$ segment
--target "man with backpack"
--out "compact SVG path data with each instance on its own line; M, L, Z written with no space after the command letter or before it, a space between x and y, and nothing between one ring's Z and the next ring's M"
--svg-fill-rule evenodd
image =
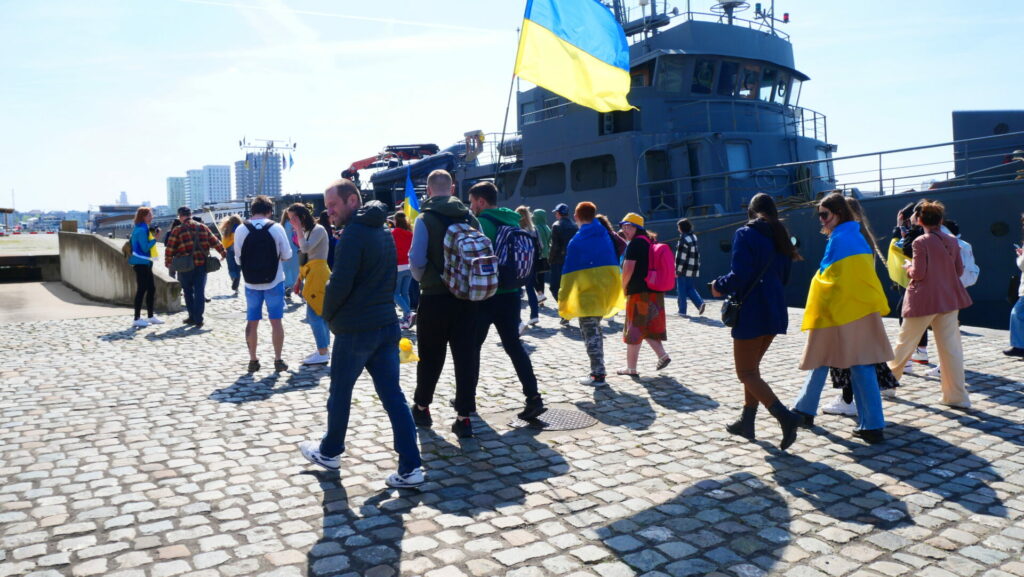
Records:
M169 234L165 244L165 264L168 268L177 272L177 279L181 285L188 316L183 324L192 325L198 329L202 328L204 322L205 302L205 289L207 277L206 263L211 248L217 250L222 258L226 258L226 251L216 236L204 224L193 222L190 208L183 206L177 210L179 226L173 228ZM181 268L183 262L192 264L191 268Z
M505 350L522 385L526 408L517 415L521 420L532 420L544 413L545 409L531 361L520 338L520 291L532 274L535 247L532 237L519 227L520 215L513 210L497 207L498 190L492 182L479 182L469 189L470 209L478 218L483 233L493 244L495 254L498 260L499 285L495 295L481 302L479 306L476 327L477 348L481 348L493 323Z
M435 170L427 178L428 198L420 204L421 215L415 222L409 258L412 275L420 284L417 324L418 349L417 380L412 411L416 425L430 428L433 423L429 408L444 365L447 347L451 348L456 384L454 408L458 416L451 428L460 438L473 437L470 415L476 410L475 400L481 350L476 339L476 316L478 312L478 301L491 295L496 287L497 270L492 261L488 272L486 258L480 258L478 262L467 262L466 251L456 249L480 244L479 223L462 202L452 195L454 188L451 175L443 170ZM477 281L485 280L476 273L488 273L493 276L494 286L480 285Z
M245 284L247 311L246 339L249 355L248 373L254 373L260 369L260 362L257 356L258 330L264 302L272 329L272 342L275 355L274 372L283 372L289 368L282 358L284 335L283 327L285 276L282 263L292 257L291 245L282 226L272 221L273 203L267 196L259 195L250 204L250 219L237 228L235 234L235 257L240 267Z

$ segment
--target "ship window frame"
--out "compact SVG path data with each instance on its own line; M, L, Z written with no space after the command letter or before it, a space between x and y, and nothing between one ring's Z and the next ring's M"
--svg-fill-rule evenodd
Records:
M614 155L610 154L604 154L595 156L574 159L570 164L570 176L571 188L573 192L580 192L605 189L615 187L617 183L617 168ZM593 163L601 165L599 171L601 175L599 184L591 185L585 181L581 183L576 177L577 171L587 167L580 166L583 163ZM610 170L606 169L610 164Z
M689 69L689 59L686 55L669 54L659 56L656 60L655 72L653 84L656 91L672 94L683 94L687 92L686 83L687 79L692 76ZM665 69L670 67L674 67L675 76L678 83L675 89L667 89L662 83L662 78L668 74Z
M757 99L766 102L774 102L774 94L776 87L777 80L781 71L776 67L764 66L760 78ZM767 96L762 93L767 87ZM770 76L770 84L766 85L766 81L768 81Z
M715 93L715 86L716 74L720 61L713 58L695 58L691 76L691 81L690 94L699 95L710 96ZM697 76L702 63L706 63L710 65L710 75L707 81L706 92L698 90L700 81Z
M523 126L541 121L538 114L537 104L536 100L533 99L522 102L520 105L520 113L521 123ZM527 110L528 107L531 110ZM531 118L528 120L528 116Z
M725 153L729 175L728 178L733 179L749 179L751 176L752 163L750 142L745 140L733 140L725 142ZM742 151L742 158L734 157L733 151ZM743 160L739 164L745 163L745 166L734 166L734 160Z
M722 60L716 68L715 83L715 88L714 95L724 97L735 97L737 94L737 86L739 78L739 73L742 62L731 60ZM726 74L726 66L736 67L732 73L732 81L729 93L721 91L727 87L722 83L724 74Z
M564 161L542 165L534 166L526 170L523 176L523 182L519 190L521 198L530 198L556 195L564 193L566 189L566 169ZM551 169L553 167L558 167L558 173L560 176L560 186L554 186L549 189L544 187L544 192L537 194L532 193L531 190L538 188L536 181L538 174L545 170ZM530 184L531 177L535 182Z
M738 70L735 96L738 98L757 100L760 88L760 80L762 72L762 66L753 62L742 62ZM747 94L743 94L745 90L749 90Z
M779 68L778 73L772 93L772 102L783 105L788 104L790 96L792 93L792 84L793 76L789 71ZM784 93L780 99L778 88L783 85L785 85Z

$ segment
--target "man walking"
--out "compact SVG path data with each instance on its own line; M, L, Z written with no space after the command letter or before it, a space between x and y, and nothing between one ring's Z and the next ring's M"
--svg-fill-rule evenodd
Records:
M432 427L432 419L429 408L445 362L446 350L450 345L454 366L456 389L454 407L458 416L451 429L461 438L473 437L470 414L476 411L475 399L479 365L480 349L475 336L477 307L477 302L457 298L448 289L441 276L444 259L444 238L450 224L465 223L479 230L479 223L462 202L452 195L454 187L450 174L442 170L435 170L427 178L428 198L421 203L421 217L416 220L410 255L410 267L413 276L420 284L421 294L418 309L417 327L419 362L417 366L417 384L414 396L413 418L418 426Z
M517 416L523 420L532 420L544 413L545 409L531 361L522 343L519 330L520 320L520 288L499 288L496 294L480 303L476 323L477 350L481 348L493 323L497 330L503 347L510 359L521 383L526 402L525 407ZM497 240L499 229L503 227L519 228L520 214L512 210L497 207L498 190L492 182L479 182L469 189L470 210L478 217L483 234L494 243L496 253L498 251Z
M177 210L179 225L171 230L165 242L165 265L170 269L173 258L183 256L192 256L193 269L186 271L177 271L177 278L181 286L188 315L184 324L193 326L198 329L204 325L205 299L205 287L207 278L206 263L211 247L220 253L222 259L226 257L226 251L217 237L213 235L205 225L192 221L190 208L183 206Z
M569 207L564 203L560 203L555 207L554 212L556 220L552 227L551 243L549 253L549 262L551 267L549 283L553 297L557 302L561 281L562 271L569 242L577 232L578 227L569 216ZM562 326L568 326L568 320L564 319L561 322Z
M273 203L267 196L259 195L250 204L251 218L236 229L234 243L236 260L240 267L245 284L247 326L245 333L249 356L248 373L254 373L260 369L260 363L257 355L258 327L262 318L264 302L272 329L272 340L275 357L274 372L284 372L289 368L282 358L284 335L283 327L285 275L282 263L292 257L291 245L283 228L272 220Z
M333 225L343 229L336 248L336 262L326 289L322 315L335 335L331 363L331 377L326 435L319 441L303 441L299 446L303 456L311 462L330 470L339 470L339 457L344 451L354 385L364 368L369 372L378 397L387 413L393 429L394 447L399 456L398 471L386 478L386 485L399 488L420 486L425 481L413 420L399 383L399 350L400 330L393 300L397 274L396 248L385 224L388 208L378 201L371 201L362 207L359 189L348 179L340 179L325 191L325 203Z

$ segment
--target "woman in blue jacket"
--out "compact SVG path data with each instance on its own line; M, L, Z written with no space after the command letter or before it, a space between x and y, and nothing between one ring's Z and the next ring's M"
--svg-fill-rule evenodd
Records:
M160 229L150 230L150 224L153 218L153 211L148 207L141 207L137 210L134 220L135 225L130 238L131 254L128 261L135 271L136 281L136 292L134 302L134 319L132 327L141 328L154 324L163 324L163 321L154 315L155 283L152 270L153 259L156 255L155 247L157 234ZM147 319L141 319L141 308L144 298L148 315Z
M776 336L786 332L788 325L788 313L784 298L784 285L788 282L792 261L801 259L786 228L779 218L777 208L771 196L760 192L751 199L748 209L749 222L735 233L732 245L731 271L711 284L712 296L735 295L743 302L736 325L732 329L736 373L744 388L745 399L741 418L727 427L728 432L753 440L755 436L754 424L758 403L763 404L780 423L783 435L780 447L784 450L794 442L800 419L780 402L771 388L761 377L759 367L762 359Z

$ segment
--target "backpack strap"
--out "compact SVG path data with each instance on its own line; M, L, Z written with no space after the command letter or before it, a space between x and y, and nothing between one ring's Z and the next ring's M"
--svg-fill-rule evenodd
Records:
M429 215L438 220L443 227L442 238L442 259L443 257L443 239L448 227L455 223L454 219L441 214L433 210L426 210L420 215L423 217ZM436 263L432 261L429 240L430 231L428 223L430 219L423 221L428 228L427 263L435 268L439 275L443 274L444 268L443 263Z

